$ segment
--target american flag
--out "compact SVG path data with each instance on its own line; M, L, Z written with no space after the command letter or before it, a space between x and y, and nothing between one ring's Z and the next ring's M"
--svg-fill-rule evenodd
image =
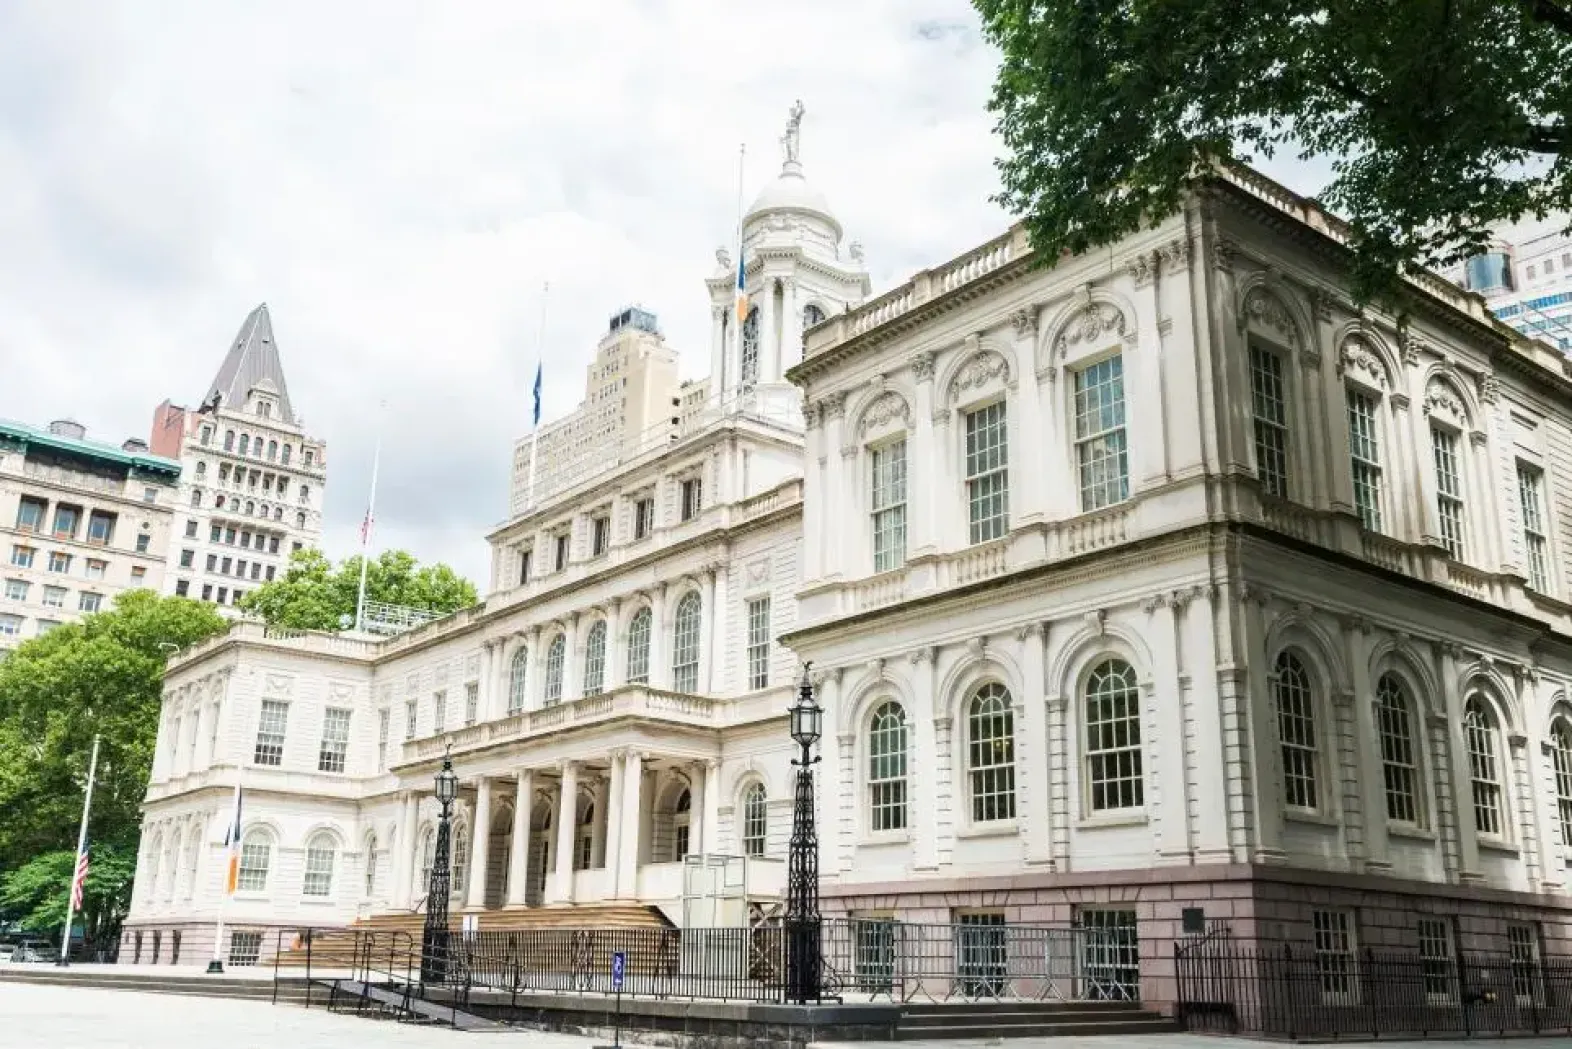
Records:
M366 545L369 541L370 536L374 522L374 517L371 509L368 507L360 529L360 536L362 545Z
M85 882L88 875L90 866L89 855L89 848L85 843L77 858L72 886L72 909L79 912L82 907Z

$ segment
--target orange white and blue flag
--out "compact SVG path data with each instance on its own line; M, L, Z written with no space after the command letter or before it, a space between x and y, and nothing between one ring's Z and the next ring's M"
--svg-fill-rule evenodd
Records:
M749 301L745 286L745 264L742 251L739 244L736 278L735 283L736 311L736 318L739 324L746 319L749 307Z
M241 850L242 796L242 789L237 782L234 793L232 813L226 830L224 842L228 852L225 891L226 895L231 895L236 891Z

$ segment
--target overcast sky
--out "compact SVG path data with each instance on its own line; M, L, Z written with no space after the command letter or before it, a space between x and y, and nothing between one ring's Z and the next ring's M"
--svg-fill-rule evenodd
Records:
M269 303L294 405L329 448L326 549L335 558L354 552L382 400L387 403L376 543L447 561L478 582L486 576L485 531L505 514L510 443L525 430L542 281L552 282L545 341L546 416L568 412L582 395L583 368L611 312L634 301L656 310L690 377L707 369L708 277L735 224L738 143L747 143L749 198L779 170L778 139L793 99L805 102L801 159L853 239L863 241L876 292L999 233L1008 220L988 199L996 187L987 97L995 63L966 0L803 0L771 5L704 0L464 3L0 0L0 415L35 423L70 415L104 441L143 435L160 400L195 405L249 309ZM1317 190L1315 172L1278 164L1268 169L1303 193Z

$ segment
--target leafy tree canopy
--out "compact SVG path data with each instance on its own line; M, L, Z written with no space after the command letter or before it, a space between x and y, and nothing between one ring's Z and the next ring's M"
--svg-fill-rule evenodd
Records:
M62 929L74 865L74 848L40 854L19 867L0 875L0 914L18 922L25 931L53 936ZM86 942L105 945L115 939L128 905L135 872L135 849L92 845L90 866L78 920Z
M242 609L272 625L290 628L335 631L341 629L342 616L354 619L362 561L359 555L345 559L336 568L318 549L295 551L284 575L247 594L241 603ZM387 551L369 563L367 574L367 600L412 607L445 614L477 603L476 587L444 564L418 566L414 557L405 551Z
M163 671L171 646L186 647L224 630L224 621L210 605L138 589L120 595L112 608L23 643L0 666L0 828L0 878L5 880L36 859L55 850L74 850L93 736L99 734L101 743L90 830L96 854L117 850L134 855L139 831L139 816L157 736Z
M1035 247L1050 259L1112 241L1177 210L1188 178L1210 158L1250 159L1282 149L1331 160L1333 178L1322 197L1354 226L1356 284L1364 294L1392 288L1400 271L1448 264L1482 249L1492 226L1572 207L1567 118L1572 104L1572 4L1567 0L986 0L974 0L988 37L1004 54L991 103L1005 147L1000 203L1025 218Z

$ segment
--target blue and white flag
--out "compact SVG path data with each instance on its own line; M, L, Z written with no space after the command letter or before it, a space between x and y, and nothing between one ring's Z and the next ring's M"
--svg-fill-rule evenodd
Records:
M538 362L533 387L533 414L532 425L538 427L541 418L542 378L542 364Z

